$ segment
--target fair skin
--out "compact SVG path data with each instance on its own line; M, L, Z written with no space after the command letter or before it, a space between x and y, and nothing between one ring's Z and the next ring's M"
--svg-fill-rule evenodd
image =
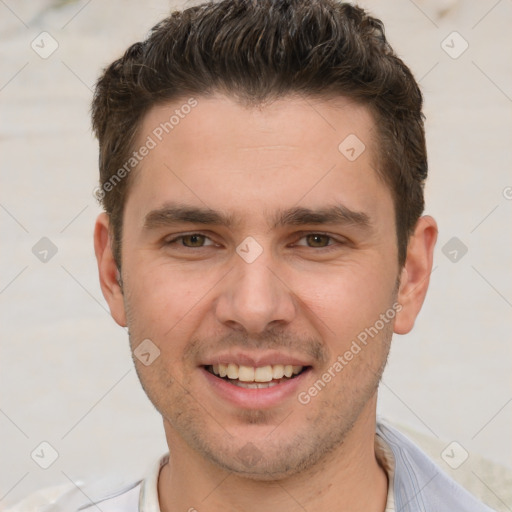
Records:
M384 511L388 481L374 454L377 388L387 358L392 332L403 334L410 332L427 292L437 228L433 218L421 217L411 238L404 268L399 268L392 194L374 170L377 164L373 119L367 109L341 97L331 101L288 96L262 108L246 108L221 95L207 98L197 97L198 105L144 159L135 171L125 203L120 286L110 244L109 217L102 213L96 222L95 245L102 289L116 323L129 328L132 350L148 338L161 352L148 367L134 359L144 389L162 416L171 458L160 474L158 486L161 511L196 510L203 512L279 509L283 512L309 510ZM270 365L293 364L300 373L289 379L273 379L278 384L257 389L241 387L210 372L219 363L259 368ZM364 330L398 305L400 310L338 373L332 367ZM144 118L139 138L141 143L186 100L155 107ZM184 219L171 209L178 204L183 207L207 209L232 218L229 225L222 218ZM337 149L349 134L356 134L367 149L352 162ZM298 400L331 368L331 380L306 404ZM303 214L336 206L342 214L330 220Z

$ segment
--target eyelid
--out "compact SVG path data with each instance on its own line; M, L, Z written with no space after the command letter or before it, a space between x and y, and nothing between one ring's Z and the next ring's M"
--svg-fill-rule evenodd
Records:
M345 238L340 236L339 238L329 233L318 231L309 231L307 232L302 232L298 233L299 237L298 240L302 240L308 236L315 235L319 235L328 237L333 243L329 243L327 246L323 247L324 249L332 246L337 244L339 245L344 244L348 242ZM301 247L308 247L310 246L300 244ZM322 247L316 247L316 249L322 249ZM311 247L309 248L315 249L315 247Z
M328 237L330 242L327 246L321 247L311 247L306 244L297 244L296 241L293 245L301 247L308 247L306 248L321 250L319 249L327 250L330 248L348 243L348 240L341 236L339 238L329 233L320 231L302 231L295 234L295 239L299 241L311 235L319 235ZM172 235L169 237L165 237L163 241L164 245L169 245L177 242L187 236L198 235L205 237L205 239L210 241L211 243L197 247L192 247L182 246L186 249L199 249L219 245L208 235L199 231L193 231Z
M206 234L199 231L193 231L189 232L176 234L170 236L163 239L163 245L169 245L178 241L183 238L187 236L199 235L204 237L212 243L198 247L190 247L192 249L196 249L218 245L213 241L211 237ZM189 247L183 246L185 248L189 248Z

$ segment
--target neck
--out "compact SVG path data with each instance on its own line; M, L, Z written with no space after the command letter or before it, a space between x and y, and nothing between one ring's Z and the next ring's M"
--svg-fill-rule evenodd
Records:
M158 488L161 512L171 512L187 510L203 512L227 512L243 510L262 512L277 508L282 512L293 512L307 510L328 510L359 512L383 512L385 508L388 482L386 474L377 461L375 453L375 413L373 408L373 413L363 413L342 444L326 456L315 466L301 473L277 480L268 481L256 480L227 471L206 460L188 446L166 424L166 433L171 454L168 464L162 468L159 479Z

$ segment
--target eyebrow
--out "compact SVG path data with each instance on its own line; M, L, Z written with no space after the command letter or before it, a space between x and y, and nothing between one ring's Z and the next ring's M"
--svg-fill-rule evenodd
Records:
M369 230L372 226L369 216L363 212L352 210L341 204L315 209L300 207L294 207L276 212L270 220L269 224L274 228L289 226L296 226L312 224L341 225L349 225ZM144 218L144 229L150 230L182 223L224 226L228 228L233 228L240 225L240 219L232 214L228 214L208 208L184 205L177 203L167 203L160 208L150 211Z
M345 206L340 204L313 210L309 208L297 207L282 211L277 214L274 220L273 227L276 228L280 226L295 225L319 224L334 225L352 225L367 229L371 227L370 218L366 213L352 210Z

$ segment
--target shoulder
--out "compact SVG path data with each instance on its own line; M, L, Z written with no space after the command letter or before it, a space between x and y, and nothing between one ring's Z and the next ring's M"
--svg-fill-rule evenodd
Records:
M60 512L64 510L70 512L74 511L87 512L97 511L99 506L102 512L138 512L138 507L141 482L136 482L101 497L95 489L96 484L84 485L76 485L72 484L41 489L33 493L9 509L4 512Z
M89 512L96 511L99 509L103 512L138 512L139 508L139 503L141 488L143 482L139 481L127 487L112 493L96 501L88 500L87 504L78 507L77 512Z
M447 512L455 510L462 512L493 512L490 508L479 501L438 467L417 445L395 428L383 421L379 421L377 425L377 434L385 440L389 446L395 459L394 488L396 509L405 512L422 510L428 510L434 512Z
M99 480L86 484L79 482L42 489L32 494L4 512L72 512L118 512L138 512L142 509L146 512L159 512L157 484L160 468L168 461L168 454L155 462L145 478L122 486L113 484L111 480Z

